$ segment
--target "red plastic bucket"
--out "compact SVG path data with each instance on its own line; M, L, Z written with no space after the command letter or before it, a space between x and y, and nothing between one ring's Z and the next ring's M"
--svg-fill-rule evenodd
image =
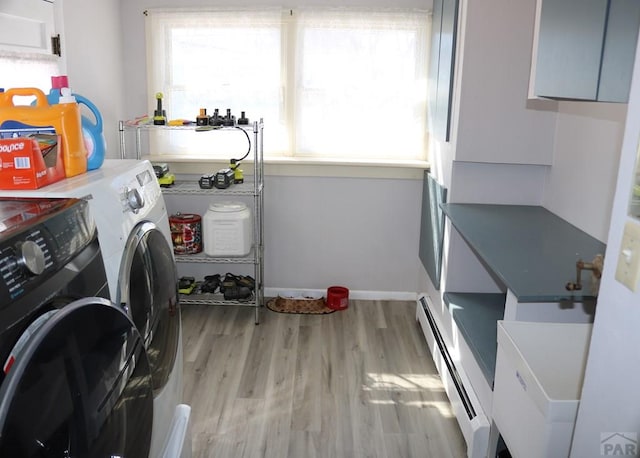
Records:
M348 306L349 298L349 291L346 287L338 286L332 286L327 289L327 296L326 303L328 307L334 310L345 310Z

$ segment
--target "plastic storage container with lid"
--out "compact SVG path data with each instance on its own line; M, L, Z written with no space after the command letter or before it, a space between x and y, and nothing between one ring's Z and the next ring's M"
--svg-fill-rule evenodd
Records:
M252 230L251 213L246 204L239 202L213 202L209 207L202 220L204 249L205 254L211 256L245 256L249 254L252 246Z

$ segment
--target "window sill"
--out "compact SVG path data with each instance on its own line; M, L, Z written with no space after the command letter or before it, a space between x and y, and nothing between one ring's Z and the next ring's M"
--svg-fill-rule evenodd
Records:
M264 172L266 176L298 176L321 177L370 178L411 179L422 179L424 170L429 168L429 163L425 161L350 161L328 160L305 158L269 158L264 161ZM176 174L198 174L209 173L228 166L228 162L217 159L205 160L201 158L193 158L164 155L151 155L142 157L153 162L167 162L172 172ZM247 176L253 173L253 160L244 160L241 166Z

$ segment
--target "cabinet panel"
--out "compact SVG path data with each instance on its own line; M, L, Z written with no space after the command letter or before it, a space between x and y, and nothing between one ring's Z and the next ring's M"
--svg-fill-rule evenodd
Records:
M533 87L533 96L556 98L612 102L627 102L640 22L640 3L635 0L539 0L541 4L538 20L537 41Z
M430 92L430 105L433 134L436 138L442 141L448 141L450 135L451 109L456 40L458 0L434 0L432 28L431 61L429 78Z
M9 51L45 54L51 54L51 38L54 34L55 27L54 14L54 5L52 1L34 0L3 0L0 15L0 50Z
M440 207L440 203L446 202L447 189L441 186L428 171L424 172L419 247L419 257L429 276L435 288L439 290L441 271L443 242L444 234L444 214Z
M534 91L537 96L594 100L597 96L599 72L607 11L607 0L543 0L541 8L539 26L535 87Z
M610 5L608 22L611 26L607 26L603 55L598 95L598 101L619 102L627 102L628 100L636 46L640 21L640 3L636 0L611 0Z

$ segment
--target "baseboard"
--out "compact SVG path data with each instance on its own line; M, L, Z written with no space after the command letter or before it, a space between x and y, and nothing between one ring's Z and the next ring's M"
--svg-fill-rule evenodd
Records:
M356 300L387 300L410 301L416 301L418 297L417 292L389 291L349 290L349 298ZM264 293L266 297L275 297L284 292L302 293L307 291L317 294L323 294L326 298L326 290L314 289L279 288L272 288L266 287Z

